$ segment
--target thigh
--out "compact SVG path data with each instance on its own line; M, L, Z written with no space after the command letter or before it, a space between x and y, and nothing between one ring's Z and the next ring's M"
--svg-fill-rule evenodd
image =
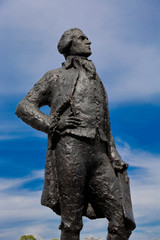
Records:
M104 214L106 218L110 220L116 217L117 216L121 217L122 215L122 204L119 183L114 171L110 163L108 156L104 153L98 153L97 160L97 164L94 170L92 171L92 175L89 184L89 190L91 198L91 203L92 201L93 206L98 207Z
M86 144L81 141L80 140L70 136L63 136L56 147L56 163L57 167L58 185L59 192L60 198L60 204L62 220L64 225L67 221L71 225L80 225L83 211L85 203L86 182L87 166L87 156L88 152Z
M87 171L86 167L87 165L87 154L88 152L86 147L84 143L78 139L75 138L70 136L64 136L57 145L56 150L56 163L57 171L59 186L60 190L62 187L65 193L69 188L69 191L73 191L74 192L80 190L79 188L85 184L86 175Z

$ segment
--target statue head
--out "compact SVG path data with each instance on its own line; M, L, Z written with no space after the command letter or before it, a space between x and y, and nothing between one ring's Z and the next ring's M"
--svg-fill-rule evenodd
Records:
M92 54L90 46L91 42L89 41L87 37L80 29L76 28L72 28L64 32L61 38L60 39L57 47L59 52L64 55L65 59L68 56L72 55L88 57Z

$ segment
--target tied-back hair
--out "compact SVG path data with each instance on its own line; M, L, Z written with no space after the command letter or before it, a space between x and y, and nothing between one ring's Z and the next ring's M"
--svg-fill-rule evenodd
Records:
M78 28L72 28L64 32L59 41L57 47L59 52L64 55L65 59L69 54L70 49L72 42L72 40L76 34L77 31L82 31Z

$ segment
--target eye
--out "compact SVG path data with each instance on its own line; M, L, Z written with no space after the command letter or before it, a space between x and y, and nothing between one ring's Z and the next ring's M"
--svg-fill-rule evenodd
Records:
M84 36L80 36L79 39L84 40L86 38Z

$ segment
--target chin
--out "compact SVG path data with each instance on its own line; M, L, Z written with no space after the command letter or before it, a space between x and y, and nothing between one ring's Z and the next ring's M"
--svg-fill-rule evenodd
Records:
M86 52L84 54L85 57L88 57L93 53L90 51Z
M87 51L83 52L80 52L75 54L71 54L74 55L86 57L88 57L93 53L91 51Z

